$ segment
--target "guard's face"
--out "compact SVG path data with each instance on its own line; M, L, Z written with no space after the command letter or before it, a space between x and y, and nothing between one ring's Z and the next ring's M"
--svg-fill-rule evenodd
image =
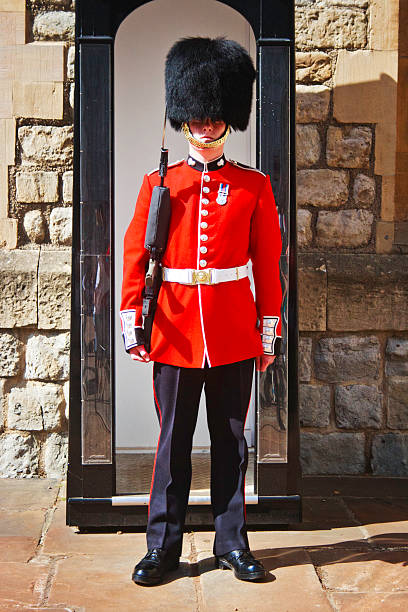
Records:
M223 120L215 121L208 118L204 120L192 120L189 122L189 126L192 136L198 140L205 142L210 142L216 140L222 136L226 129L226 124Z

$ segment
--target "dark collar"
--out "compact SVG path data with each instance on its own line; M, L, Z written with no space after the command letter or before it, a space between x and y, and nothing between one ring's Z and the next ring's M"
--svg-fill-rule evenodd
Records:
M226 163L226 159L224 154L216 159L210 162L206 163L201 162L195 159L190 155L188 157L186 161L189 166L194 169L200 172L209 171L219 170L224 167Z

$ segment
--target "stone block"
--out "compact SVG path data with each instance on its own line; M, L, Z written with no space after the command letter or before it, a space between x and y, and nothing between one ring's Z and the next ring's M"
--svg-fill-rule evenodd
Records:
M27 340L26 349L26 363L25 378L36 380L64 380L68 378L69 374L69 333L61 333L47 336L38 334L31 335Z
M312 125L306 125L298 124L296 127L296 155L297 167L309 167L314 165L319 160L321 152L321 144L319 132L316 126Z
M326 257L328 276L328 329L337 331L386 330L408 330L408 275L407 256L397 255L352 254L333 254Z
M392 227L394 227L395 209L395 201L396 181L395 176L382 176L381 195L381 217L384 221L392 223Z
M74 79L75 75L75 48L74 46L70 46L68 50L67 57L67 78L70 79Z
M395 251L394 243L395 231L395 227L394 222L385 222L377 221L375 227L376 231L375 242L375 247L376 253L389 254Z
M310 381L311 378L312 338L308 337L304 337L300 336L298 348L299 348L298 362L299 380L306 382Z
M47 438L44 445L44 465L45 473L47 478L60 478L65 476L68 457L68 436L56 433L52 433Z
M321 385L299 384L299 409L300 425L303 427L325 427L329 425L330 419L330 386L326 385Z
M297 214L297 242L299 247L307 247L312 241L313 237L311 225L312 218L312 214L309 210L305 209L298 209Z
M72 208L58 207L53 209L50 215L50 222L49 227L51 242L58 245L72 245Z
M69 103L72 110L74 109L75 90L75 83L73 83L70 85L69 92Z
M370 0L370 37L369 44L370 48L378 50L398 50L399 9L399 4L398 0Z
M360 337L359 336L348 336L329 338L321 338L318 343L315 351L314 358L315 375L317 379L327 382L334 382L370 380L375 380L379 378L380 364L380 345L377 336Z
M299 329L303 331L324 331L326 328L326 310L327 288L327 276L324 258L314 255L304 254L299 257L299 276L298 280L299 302Z
M73 148L73 130L72 126L21 126L18 131L18 137L21 145L22 165L40 165L49 164L58 166L72 164Z
M353 199L355 203L359 206L364 207L368 207L372 205L374 201L376 189L375 182L374 178L368 176L363 174L358 174L355 179L354 183L353 192Z
M65 416L66 420L69 420L69 395L70 385L69 381L68 381L63 384L63 391L65 402Z
M326 152L327 162L329 166L352 168L365 168L369 167L369 163L372 143L372 132L370 128L362 126L356 127L344 126L346 127L338 127L330 126L327 132L327 147Z
M9 80L0 80L0 118L5 118L3 119L11 118L13 114L12 100L13 82ZM1 12L0 14L0 29L1 27Z
M17 248L17 231L18 227L16 219L0 218L0 248L15 249Z
M386 354L387 358L394 360L408 360L408 339L405 338L391 337L387 339L386 350Z
M9 478L31 478L37 476L38 472L39 454L39 446L33 435L25 435L14 432L6 433L0 436L0 477Z
M320 247L358 247L366 245L370 242L374 217L372 212L364 209L347 209L349 210L329 211L319 211L316 226L316 244Z
M336 120L343 123L376 123L375 152L375 174L391 176L395 174L396 127L398 67L398 51L361 51L351 52L344 50L339 50L334 79L333 113Z
M393 376L388 379L388 391L387 414L387 424L390 429L408 429L408 376Z
M2 0L1 9L2 12L20 12L25 12L26 6L25 0Z
M356 49L363 48L367 41L367 20L364 10L355 6L337 6L332 6L331 2L327 4L309 4L297 7L295 15L296 41L298 48L303 50L335 48L340 49L345 48Z
M4 400L6 393L6 387L7 379L0 379L0 432L1 434L3 430L5 425L5 411L3 410Z
M365 459L364 452L365 438L363 433L323 433L301 432L300 457L303 474L336 474L340 475L351 474L360 474L365 472Z
M9 332L3 331L0 334L0 377L9 377L17 375L19 372L19 365L23 346L21 341L13 334Z
M63 111L64 95L62 82L25 82L18 80L13 82L13 116L47 119L63 119Z
M297 206L311 205L319 207L336 207L347 202L349 195L349 174L345 171L340 171L325 169L301 170L297 172Z
M36 243L40 243L44 241L46 230L46 223L44 218L40 210L32 210L25 214L23 224L27 235L30 241Z
M296 85L296 121L299 123L311 123L325 121L328 117L330 98L330 89L323 85Z
M0 120L0 158L5 166L15 164L15 118L4 118ZM5 178L8 182L8 174L7 172Z
M25 11L18 10L20 11L0 12L0 31L2 35L2 46L24 45L26 41L26 26Z
M39 329L70 329L70 305L71 283L71 253L67 251L42 251L39 264L38 289L38 325Z
M67 171L63 173L63 199L64 203L72 203L73 201L73 171Z
M332 74L331 63L330 57L326 53L318 52L296 52L296 81L303 83L321 83L331 78Z
M33 25L33 35L38 40L74 40L75 16L75 12L55 11L49 11L37 14L34 18Z
M348 429L380 428L382 421L382 394L376 386L357 384L335 387L335 415L337 427Z
M65 51L65 45L61 42L33 42L16 48L14 53L15 59L15 78L26 83L33 82L40 83L63 82L65 73L64 59Z
M394 121L396 116L396 86L398 79L398 55L396 51L385 52L361 50L355 52L344 49L339 50L334 76L333 99L333 114L335 119L342 123L379 123L383 121Z
M19 327L37 324L37 271L39 254L38 250L16 250L14 251L0 251L0 327L7 328Z
M54 384L34 383L28 382L26 387L22 388L12 388L8 397L8 425L9 429L13 429L29 431L34 431L51 430L59 428L61 424L61 416L65 402L61 386Z
M394 362L396 361L389 361L387 360L385 364L385 376L408 376L408 361Z
M372 446L372 455L371 466L374 475L389 476L408 476L408 433L396 433L385 433L374 436Z
M16 173L16 193L17 201L23 203L40 203L57 202L59 198L58 189L58 176L56 172L38 170L31 172L24 171Z

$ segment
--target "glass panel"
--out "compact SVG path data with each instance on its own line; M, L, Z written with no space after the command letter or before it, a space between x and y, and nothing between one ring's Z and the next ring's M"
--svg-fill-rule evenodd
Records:
M287 349L289 246L289 133L289 90L290 46L266 45L260 47L260 80L261 86L259 116L260 168L266 173L270 174L279 216L283 247L280 261L281 281L283 296L281 312L282 320L282 338L281 353L265 373L258 373L257 462L287 462Z
M81 388L82 410L82 463L110 463L112 459L112 445L111 441L112 421L111 396L111 373L112 369L111 354L110 320L111 316L110 287L110 268L111 262L109 256L97 255L99 256L81 256L82 292L81 315Z
M111 45L99 44L83 44L79 46L80 68L80 226L81 330L81 358L82 460L83 464L112 462L112 368L111 345L111 267L110 245L111 225L111 105Z

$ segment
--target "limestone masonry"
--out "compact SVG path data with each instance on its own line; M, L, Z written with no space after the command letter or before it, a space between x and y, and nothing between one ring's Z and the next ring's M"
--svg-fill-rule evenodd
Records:
M408 245L406 229L408 209L398 194L406 193L398 152L408 150L400 122L404 86L400 76L408 45L399 32L399 0L296 0L297 161L300 415L301 427L301 458L304 474L335 474L408 476ZM25 478L58 476L65 470L67 453L71 250L75 6L70 0L5 0L0 7L0 96L0 477Z

